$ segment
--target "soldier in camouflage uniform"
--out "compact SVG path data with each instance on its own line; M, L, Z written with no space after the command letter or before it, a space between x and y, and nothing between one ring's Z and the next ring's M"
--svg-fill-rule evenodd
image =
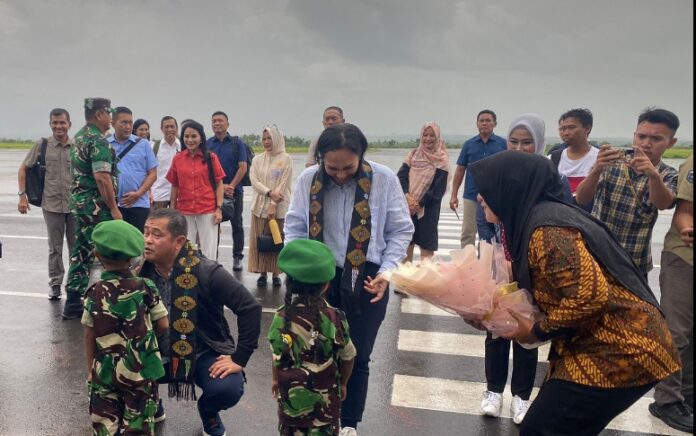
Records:
M128 435L154 435L155 416L158 402L158 388L156 380L165 374L153 325L160 335L168 329L167 311L153 282L133 275L129 268L130 259L144 252L144 236L133 226L120 219L97 224L92 235L95 252L105 269L101 276L102 280L90 287L85 296L82 323L85 327L85 338L90 400L89 407L94 435L103 436L119 434Z
M93 248L91 237L94 227L100 222L113 219L122 219L121 214L117 206L116 196L117 170L115 153L103 135L111 126L111 115L110 100L101 98L87 98L84 105L87 124L75 135L74 144L71 150L71 162L72 182L69 205L76 222L76 239L71 252L66 288L67 299L62 314L63 319L79 318L83 312L81 298L86 290L89 282L89 271L94 259L92 252Z
M287 276L285 305L279 309L274 318L268 335L273 355L273 392L279 403L279 433L284 436L309 435L338 435L340 424L340 404L346 393L346 386L352 370L356 350L349 336L347 321L343 312L328 305L323 296L335 274L335 261L330 249L321 242L305 239L298 239L287 244L279 255L278 266Z

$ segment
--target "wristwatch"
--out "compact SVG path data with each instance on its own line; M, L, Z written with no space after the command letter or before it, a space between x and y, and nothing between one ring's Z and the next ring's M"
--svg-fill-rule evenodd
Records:
M20 197L25 195L27 193L24 191L19 191L18 193L18 197L19 195Z

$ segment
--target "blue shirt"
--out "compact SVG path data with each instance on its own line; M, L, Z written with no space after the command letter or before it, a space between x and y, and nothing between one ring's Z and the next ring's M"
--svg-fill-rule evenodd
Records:
M380 266L378 273L395 268L404 257L414 231L414 226L410 216L403 191L396 175L386 166L369 161L373 171L373 177L369 202L371 217L371 233L366 260ZM324 242L331 250L334 255L337 267L344 267L355 196L356 181L354 179L341 187L330 181L325 188L323 209L324 213ZM315 166L304 169L298 178L284 223L285 243L300 238L309 238L309 194L311 183L319 166Z
M505 138L493 134L489 137L488 142L484 143L479 134L464 142L459 157L457 161L457 165L467 167L471 164L476 162L482 159L507 149L507 143ZM466 171L463 198L470 200L475 201L478 191L475 185L471 171Z
M224 184L229 184L233 179L239 167L240 162L247 162L247 154L245 145L241 139L237 139L237 151L233 151L233 142L232 138L228 133L221 142L215 135L207 140L208 150L217 154L225 174L223 181ZM235 194L243 194L243 186L240 182L235 188ZM250 171L249 167L246 171Z
M158 162L148 141L135 135L131 135L124 143L119 143L113 134L108 139L117 156L131 143L137 144L126 154L123 159L118 160L117 166L118 170L118 193L119 207L122 196L129 192L137 191L141 187L147 176L148 171L152 170L158 166ZM150 203L147 193L138 199L131 207L150 208Z

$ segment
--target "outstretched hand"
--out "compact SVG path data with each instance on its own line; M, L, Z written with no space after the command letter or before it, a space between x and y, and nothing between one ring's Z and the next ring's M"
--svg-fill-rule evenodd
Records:
M368 276L364 283L364 290L376 296L370 300L371 303L375 303L380 301L383 297L384 293L387 288L388 282L380 273L373 279L372 277Z

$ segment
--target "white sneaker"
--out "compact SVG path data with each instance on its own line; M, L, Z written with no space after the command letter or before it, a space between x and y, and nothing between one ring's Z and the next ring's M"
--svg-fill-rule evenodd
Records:
M351 427L344 427L340 430L339 435L340 436L357 436L357 432L355 428Z
M483 398L481 404L481 411L483 415L494 417L499 417L501 413L503 400L502 394L497 393L490 391L484 391Z
M515 395L512 400L511 405L511 413L514 424L521 424L531 404L531 401L523 400L520 396Z

